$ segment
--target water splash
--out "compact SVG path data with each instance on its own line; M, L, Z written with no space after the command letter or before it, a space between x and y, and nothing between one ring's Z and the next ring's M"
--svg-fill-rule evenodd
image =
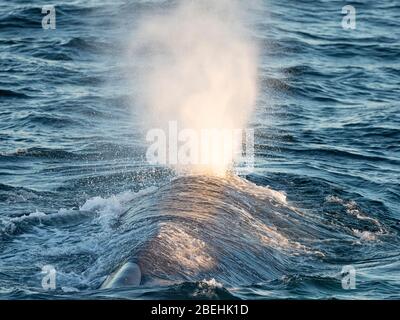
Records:
M166 131L171 121L177 122L180 130L189 129L193 131L200 137L202 130L209 130L210 134L208 139L212 144L202 142L198 149L201 158L213 159L207 162L191 164L190 171L200 173L224 174L232 164L237 150L242 147L241 138L234 134L229 136L218 134L223 130L230 132L244 129L252 112L257 92L257 47L245 29L241 7L237 1L180 1L177 6L162 15L146 16L139 24L133 40L131 59L139 60L144 67L135 71L134 85L137 90L136 104L142 111L142 118L148 129L159 128Z

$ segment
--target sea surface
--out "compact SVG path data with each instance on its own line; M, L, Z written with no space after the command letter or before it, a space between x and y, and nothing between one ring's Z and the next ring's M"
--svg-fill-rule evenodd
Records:
M147 164L140 117L133 111L132 84L129 80L128 63L140 63L126 58L127 41L139 17L150 12L166 12L177 3L173 1L117 0L96 1L56 1L56 30L42 30L42 1L0 0L0 299L311 299L400 299L400 4L397 0L351 1L356 10L356 30L343 30L341 9L349 2L329 0L295 1L268 0L246 6L246 26L260 45L259 88L256 108L249 126L255 129L255 170L248 174L223 178L180 175L165 167ZM143 273L142 284L136 287L99 289L105 278L125 262L132 259L138 261ZM55 290L41 285L46 275L44 265L55 269ZM342 268L355 271L355 289L343 286Z

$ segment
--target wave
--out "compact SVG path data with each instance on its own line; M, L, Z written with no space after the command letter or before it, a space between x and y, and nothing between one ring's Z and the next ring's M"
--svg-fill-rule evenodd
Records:
M27 148L17 149L16 151L5 153L0 153L0 159L3 158L5 159L10 158L28 158L33 157L37 158L56 159L80 159L80 156L72 152L70 152L60 149L53 149L38 147Z
M4 30L16 28L33 28L41 26L41 17L40 12L41 12L39 7L36 8L32 7L23 7L15 8L14 6L13 10L8 11L8 13L0 17L0 29Z
M54 61L72 61L74 60L72 56L70 54L62 52L52 52L39 50L33 54L33 57L49 60Z
M0 89L0 97L9 98L31 98L27 95L16 91L4 89Z
M302 148L291 147L285 146L287 147L281 146L283 147L279 147L280 151L292 152L293 153L298 153L306 155L328 156L331 160L333 156L334 157L341 158L346 158L358 160L362 160L374 162L385 162L390 163L395 165L399 165L400 163L396 158L385 157L381 156L368 154L364 154L360 151L352 150L348 149L348 150L330 147L322 148L324 147L316 148L310 148L306 149Z
M108 48L107 43L103 42L99 42L98 40L87 38L77 37L73 37L62 44L61 46L68 49L72 49L82 51L92 52L96 53L100 50L104 50Z

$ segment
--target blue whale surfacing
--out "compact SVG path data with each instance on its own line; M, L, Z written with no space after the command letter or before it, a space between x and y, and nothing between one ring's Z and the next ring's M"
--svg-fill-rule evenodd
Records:
M112 288L192 281L201 281L205 279L214 279L221 283L239 284L247 284L280 277L288 272L299 253L308 253L314 258L319 255L309 250L299 242L306 230L297 224L297 234L286 234L277 229L292 230L300 216L294 209L287 205L284 194L265 187L258 186L244 179L234 176L219 178L203 176L184 176L175 179L158 189L135 200L130 209L120 216L117 228L123 232L131 233L133 239L139 242L135 247L101 285L101 288Z

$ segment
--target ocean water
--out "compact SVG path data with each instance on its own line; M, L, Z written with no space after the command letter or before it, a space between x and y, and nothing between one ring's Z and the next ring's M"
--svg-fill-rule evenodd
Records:
M246 24L261 48L257 105L249 126L255 129L255 168L252 174L222 178L180 175L165 167L148 165L140 117L132 111L132 90L125 57L126 38L141 15L154 11L162 13L175 5L175 1L91 1L77 0L56 2L57 30L42 30L41 2L20 0L1 0L0 5L0 298L5 299L288 299L400 299L400 6L397 0L351 1L357 12L356 30L344 30L341 25L343 1L260 1L247 9ZM142 269L141 286L114 289L99 289L105 278L125 262L134 259ZM47 265L54 267L56 274L55 290L42 288L42 268ZM354 268L356 288L347 290L342 285L344 265Z

